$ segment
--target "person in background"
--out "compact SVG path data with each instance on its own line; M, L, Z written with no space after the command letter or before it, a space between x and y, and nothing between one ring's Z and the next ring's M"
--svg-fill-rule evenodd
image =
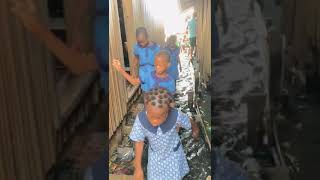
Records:
M190 45L191 46L190 53L189 55L191 59L193 58L196 52L196 43L197 27L196 16L196 12L194 12L192 18L188 21L187 30L189 35Z
M164 50L168 51L168 52L170 55L170 66L168 70L168 73L175 81L179 79L179 75L178 64L180 68L180 73L182 70L182 68L179 55L180 55L180 49L176 44L177 40L177 36L175 35L170 35L167 40L166 45L164 48Z
M176 128L181 127L187 129L192 129L192 137L197 140L199 137L199 126L185 114L175 108L171 108L169 104L172 100L166 89L157 88L149 91L146 95L145 106L146 106L145 110L137 114L131 133L130 132L129 138L135 143L134 176L134 180L145 180L142 165L142 159L144 143L145 138L149 140L147 175L147 179L153 180L156 179L181 180L189 171L189 166Z

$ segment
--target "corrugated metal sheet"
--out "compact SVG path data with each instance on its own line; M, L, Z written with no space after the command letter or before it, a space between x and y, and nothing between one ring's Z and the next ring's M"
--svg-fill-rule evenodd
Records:
M208 81L211 76L211 0L202 0L197 2L195 8L196 13L197 11L197 56L199 60L200 66L201 79L206 82Z
M143 26L147 28L150 37L148 38L151 40L158 43L158 44L163 45L165 40L165 35L164 26L154 18L153 19L152 13L148 7L148 5L147 0L132 0L133 11L134 17L134 29L135 29L140 26Z
M1 43L0 78L1 76L0 87L0 142L1 146L0 151L0 179L7 180L31 180L41 180L45 179L46 173L55 161L56 154L55 141L55 132L54 123L57 118L58 113L55 101L56 98L54 92L53 83L47 79L51 79L48 66L48 53L28 34L24 30L9 11L9 0L4 0L0 2L0 24L2 28L2 32L0 35ZM36 8L44 10L46 6L43 1L37 0L30 0L39 6ZM44 14L44 12L40 12L39 17Z
M109 69L109 137L110 139L116 129L119 125L127 111L127 101L128 95L125 80L122 76L111 67ZM124 64L123 50L120 29L119 18L117 0L109 0L109 64L111 65L114 58L121 60L122 64Z

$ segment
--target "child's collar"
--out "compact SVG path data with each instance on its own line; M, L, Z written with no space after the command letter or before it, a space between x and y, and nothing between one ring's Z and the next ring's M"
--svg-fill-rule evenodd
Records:
M171 108L169 113L168 114L167 120L162 124L156 127L152 126L148 120L146 113L146 111L143 111L138 114L139 120L143 127L149 131L154 134L157 134L158 127L160 127L163 133L165 133L169 131L173 128L176 123L178 115L178 111L175 109Z
M155 71L153 71L152 74L151 74L154 79L158 82L165 82L169 80L170 80L170 76L167 74L168 75L164 78L161 78L156 75Z

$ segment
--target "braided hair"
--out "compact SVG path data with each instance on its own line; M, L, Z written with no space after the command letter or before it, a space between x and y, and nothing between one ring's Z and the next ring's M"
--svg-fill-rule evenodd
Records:
M145 105L151 104L150 105L160 108L169 107L170 107L170 103L174 102L173 101L173 99L168 90L164 88L158 87L156 88L155 88L146 93L145 92L144 99Z

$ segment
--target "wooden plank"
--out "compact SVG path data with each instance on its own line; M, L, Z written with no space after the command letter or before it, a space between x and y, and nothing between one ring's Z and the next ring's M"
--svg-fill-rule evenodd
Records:
M125 175L118 175L110 174L109 176L109 180L133 180L133 176Z

